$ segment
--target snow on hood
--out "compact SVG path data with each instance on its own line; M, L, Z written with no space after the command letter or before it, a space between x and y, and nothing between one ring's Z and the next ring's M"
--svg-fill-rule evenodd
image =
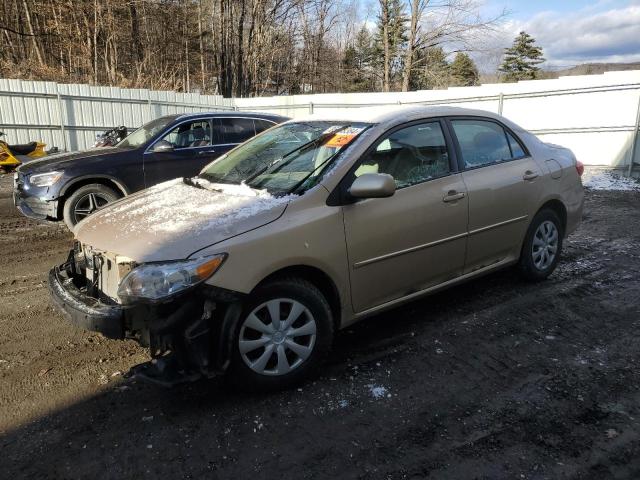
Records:
M293 196L275 197L264 190L255 190L245 185L216 184L200 179L193 179L201 188L185 184L182 179L175 179L155 186L119 201L94 214L78 224L74 230L77 239L97 249L123 255L139 262L177 259L185 258L197 250L269 223L280 217Z

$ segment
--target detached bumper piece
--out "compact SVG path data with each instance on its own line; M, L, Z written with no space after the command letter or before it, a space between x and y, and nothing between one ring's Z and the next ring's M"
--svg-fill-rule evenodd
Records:
M127 375L159 385L167 387L204 378L210 378L225 370L231 353L229 335L239 316L239 298L233 293L204 285L199 288L162 304L144 304L124 306L115 303L111 304L93 288L87 288L87 277L77 266L74 259L74 251L70 251L68 262L51 270L49 274L49 288L55 305L71 323L84 329L100 332L107 337L115 339L131 338L150 348L152 360L133 367Z

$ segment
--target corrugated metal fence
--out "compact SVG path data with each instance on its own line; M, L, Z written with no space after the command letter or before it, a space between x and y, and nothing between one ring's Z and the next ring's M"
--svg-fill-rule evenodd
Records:
M5 132L8 143L25 143L36 139L65 150L78 150L87 148L93 144L97 133L119 125L135 128L157 117L173 113L207 111L214 109L234 109L232 100L217 96L138 89L125 89L109 87L0 79L0 130Z
M66 150L84 149L92 144L96 133L118 125L134 128L156 117L170 113L203 111L219 109L266 111L293 117L312 114L326 115L339 110L370 106L391 107L399 105L454 105L493 111L504 115L547 141L567 146L586 164L628 167L638 141L638 123L640 119L640 71L608 72L602 75L575 76L549 80L524 81L512 84L488 84L479 86L410 92L306 95L229 99L216 96L136 89L126 89L0 79L0 129L5 132L10 143L21 143L37 139Z

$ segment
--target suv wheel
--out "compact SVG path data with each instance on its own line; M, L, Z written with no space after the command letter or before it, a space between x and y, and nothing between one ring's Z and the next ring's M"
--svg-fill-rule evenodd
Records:
M244 390L257 391L267 391L291 387L313 374L322 363L331 349L334 332L331 310L327 301L315 285L305 280L294 278L287 278L269 283L258 289L246 304L234 333L232 361L229 370L229 380L236 386Z
M555 270L561 253L564 234L562 224L557 214L553 210L545 209L537 213L528 229L521 254L519 266L524 277L529 280L537 281L545 279Z
M63 205L63 215L64 221L71 230L77 223L97 210L118 199L121 195L112 189L101 184L90 184L81 187L70 195Z

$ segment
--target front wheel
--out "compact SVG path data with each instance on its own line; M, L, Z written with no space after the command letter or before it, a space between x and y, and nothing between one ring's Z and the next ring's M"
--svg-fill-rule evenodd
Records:
M89 184L81 187L70 195L66 200L63 207L63 215L64 221L71 230L77 223L93 213L97 210L118 199L120 196L116 191L102 184Z
M228 374L230 382L241 389L251 391L271 391L291 387L312 375L324 361L332 346L334 332L332 314L327 300L315 285L305 280L296 278L288 278L271 282L258 288L246 304L234 333L232 359Z
M556 268L562 249L564 230L558 215L553 210L545 209L536 214L527 232L521 254L519 265L521 272L526 279L534 281L539 281L547 278Z

